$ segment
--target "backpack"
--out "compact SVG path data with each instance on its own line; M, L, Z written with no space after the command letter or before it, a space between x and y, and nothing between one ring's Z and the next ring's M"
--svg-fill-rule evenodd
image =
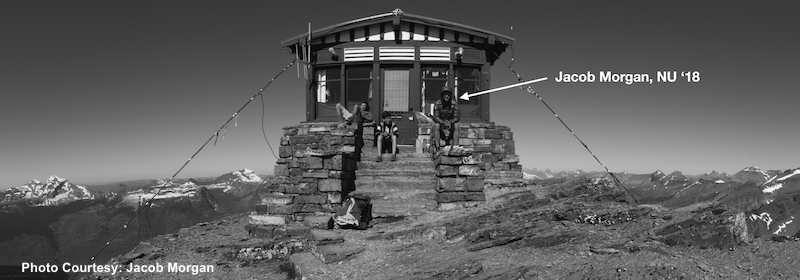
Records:
M358 194L354 194L344 201L340 209L338 209L334 219L335 224L341 228L356 229L363 230L367 229L372 218L372 205L369 197Z

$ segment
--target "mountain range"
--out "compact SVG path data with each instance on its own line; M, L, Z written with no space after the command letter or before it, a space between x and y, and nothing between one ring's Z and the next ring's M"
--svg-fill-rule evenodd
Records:
M32 262L85 262L103 247L112 236L117 237L96 259L104 260L127 252L140 241L159 235L173 232L196 223L211 221L228 215L249 212L261 201L256 191L270 183L248 169L240 169L209 180L180 180L173 182L166 180L155 180L133 187L124 186L117 191L94 191L85 186L74 184L63 178L52 176L43 182L37 180L0 192L0 249L0 265L18 265L21 259Z

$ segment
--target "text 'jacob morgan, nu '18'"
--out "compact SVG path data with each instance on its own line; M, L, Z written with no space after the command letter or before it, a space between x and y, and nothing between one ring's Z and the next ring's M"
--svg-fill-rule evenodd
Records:
M654 82L648 73L614 73L610 71L599 71L599 82L604 83L624 83L628 85L636 83L644 83L651 84ZM586 73L564 73L563 71L559 71L559 73L554 80L559 83L592 83L596 81L598 76L588 70Z

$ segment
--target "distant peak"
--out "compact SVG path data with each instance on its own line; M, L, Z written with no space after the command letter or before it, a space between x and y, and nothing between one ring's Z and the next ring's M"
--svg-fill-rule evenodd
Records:
M61 178L56 175L51 175L47 180L47 181L51 181L58 182L65 181L65 179Z
M749 166L751 167L747 167L742 170L743 171L753 171L757 172L762 170L759 167L755 166Z

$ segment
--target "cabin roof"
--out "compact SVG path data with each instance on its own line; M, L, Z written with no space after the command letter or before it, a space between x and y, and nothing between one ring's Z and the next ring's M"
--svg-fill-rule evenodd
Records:
M334 33L378 23L389 22L399 19L399 21L406 21L436 27L447 29L482 37L488 39L493 36L498 43L509 45L515 40L512 37L478 28L462 24L434 18L405 13L398 9L396 9L392 12L385 13L366 17L332 25L311 31L311 39L323 37ZM305 41L308 36L308 31L296 36L286 39L281 42L284 47L288 47Z

